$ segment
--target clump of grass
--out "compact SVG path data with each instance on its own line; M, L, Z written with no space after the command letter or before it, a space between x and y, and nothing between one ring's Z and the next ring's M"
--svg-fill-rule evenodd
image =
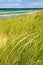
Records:
M11 18L6 20L0 21L0 37L3 33L4 36L5 34L7 38L6 47L3 47L3 46L5 42L4 41L1 49L0 47L0 65L43 65L43 12L38 13L32 14L31 14L18 17L14 18ZM0 43L1 45L1 41Z

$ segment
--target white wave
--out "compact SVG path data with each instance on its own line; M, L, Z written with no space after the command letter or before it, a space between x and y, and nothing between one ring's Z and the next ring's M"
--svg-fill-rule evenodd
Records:
M8 16L8 17L13 15L15 14L3 14L5 15L0 15L1 16Z

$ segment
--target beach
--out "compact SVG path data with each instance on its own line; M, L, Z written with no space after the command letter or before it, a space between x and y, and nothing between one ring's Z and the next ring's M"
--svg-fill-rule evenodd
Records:
M0 12L1 13L3 14L0 14L0 20L5 20L9 18L14 18L20 16L28 15L34 13L43 12L43 8L42 10L32 10L34 11L30 10L26 10L28 11L22 10L24 11L20 10L22 11L10 11L6 12L8 11L4 12Z

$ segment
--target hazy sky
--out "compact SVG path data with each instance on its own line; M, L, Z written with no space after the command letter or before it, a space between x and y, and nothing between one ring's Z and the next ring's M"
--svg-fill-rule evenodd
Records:
M37 7L43 8L43 0L0 0L0 8L9 8L7 7L12 8L22 8L20 7L25 8L23 7L28 8L36 8L34 7L39 8Z

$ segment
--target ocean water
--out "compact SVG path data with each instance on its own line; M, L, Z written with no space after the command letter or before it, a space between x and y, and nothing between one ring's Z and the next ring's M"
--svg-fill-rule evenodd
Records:
M36 12L42 10L43 10L43 8L0 8L0 16L6 16L14 14L16 15L20 15L31 12Z

